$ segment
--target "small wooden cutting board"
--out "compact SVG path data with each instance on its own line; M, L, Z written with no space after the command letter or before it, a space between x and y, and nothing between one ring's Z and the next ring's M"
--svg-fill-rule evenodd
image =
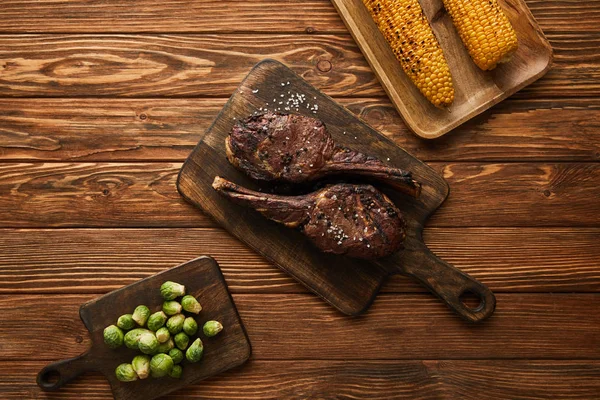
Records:
M469 321L480 321L491 315L495 306L494 296L489 289L469 276L439 259L429 251L422 241L423 224L448 196L449 188L443 178L431 168L409 154L312 86L281 63L271 60L265 60L255 66L222 110L185 163L180 172L177 184L178 190L186 199L200 208L236 237L295 278L344 313L354 315L362 313L369 307L387 276L398 273L414 277L443 299L454 311ZM212 187L212 182L217 175L254 190L260 190L260 186L227 162L224 143L236 120L265 109L286 112L294 112L321 119L326 125L336 143L379 158L394 166L410 171L423 186L421 198L415 199L379 185L403 212L408 224L408 234L405 243L405 250L387 258L372 262L323 253L311 244L302 233L266 219L256 211L236 205L219 195ZM480 298L480 305L474 308L467 307L459 297L470 291ZM290 107L299 96L304 99L300 107Z
M98 371L104 374L109 381L115 400L150 400L160 397L198 381L240 365L249 359L251 352L250 343L218 265L211 257L200 257L112 292L85 304L80 309L80 317L91 335L92 346L89 351L75 358L59 361L46 366L38 375L37 382L42 389L48 391L58 390L63 385L86 371ZM197 297L203 308L199 315L195 317L199 327L199 333L192 338L200 337L204 345L204 354L202 360L197 363L182 362L183 374L181 379L166 377L159 379L149 378L132 382L121 382L116 379L115 368L122 363L130 363L135 355L142 354L124 346L114 350L109 349L103 342L103 331L106 326L116 323L117 318L123 314L132 313L136 305L145 304L154 312L161 309L163 301L159 290L162 283L168 280L184 284L187 293ZM203 324L210 320L218 320L225 326L221 334L209 339L201 333Z

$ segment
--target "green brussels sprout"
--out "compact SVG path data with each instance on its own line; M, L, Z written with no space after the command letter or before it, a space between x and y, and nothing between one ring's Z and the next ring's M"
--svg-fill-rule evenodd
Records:
M198 362L202 358L203 352L203 344L200 338L197 338L190 346L187 350L185 354L186 354L186 359L191 362L193 363Z
M222 331L223 327L221 323L217 321L211 320L213 321L208 321L204 324L203 329L204 334L208 337L212 337L217 335L218 333Z
M187 295L182 298L181 303L182 306L184 310L191 313L198 314L202 309L202 308L200 304L195 297L194 297L190 295Z
M182 366L180 365L174 365L169 375L170 377L178 379L181 378L183 370Z
M176 334L182 331L183 329L183 325L185 318L186 317L182 314L178 314L171 317L167 320L166 326L171 334Z
M183 330L187 335L192 336L196 334L198 330L198 325L196 321L193 317L188 317L184 320L183 329Z
M169 339L167 342L159 344L158 349L157 347L156 353L163 353L165 354L175 347L173 339Z
M159 311L159 312L154 313L148 318L147 325L148 329L152 331L156 331L162 327L163 327L166 322L168 317L167 316L163 311Z
M130 330L134 328L135 326L135 322L132 317L132 314L127 314L120 316L117 321L117 326L121 329L126 330Z
M138 343L138 347L141 352L145 354L154 354L157 350L159 346L159 342L153 333L143 333L140 337Z
M185 295L185 286L171 281L167 281L162 284L160 288L161 296L166 300L173 300L178 297Z
M170 374L174 365L173 361L169 355L160 353L153 356L150 362L150 366L151 376L155 378L163 377Z
M153 332L146 329L140 328L136 328L126 333L124 338L124 342L127 347L131 349L138 350L138 343L140 338L142 334L147 333L151 333Z
M159 343L163 343L167 342L170 338L170 334L169 330L165 327L162 327L156 331L156 337L159 342Z
M189 343L190 339L184 332L179 332L181 333L176 334L174 338L175 345L176 345L178 349L185 350L186 349Z
M104 338L104 342L109 348L114 349L118 348L123 345L124 337L123 331L115 325L110 325L104 329L103 334Z
M141 306L136 307L132 315L132 319L140 326L143 327L146 323L150 315L150 311L149 308L144 305L139 305Z
M173 360L174 364L179 364L182 360L183 362L184 354L181 349L176 348L172 348L168 353L168 354Z
M131 364L135 372L140 379L145 379L149 376L150 368L150 357L147 355L138 355L134 357L134 358Z
M134 369L131 364L130 364L125 363L118 366L115 371L115 374L118 380L123 382L127 382L136 381L138 378Z
M172 300L168 301L164 301L162 309L166 315L171 316L181 313L182 309L182 305L179 302Z

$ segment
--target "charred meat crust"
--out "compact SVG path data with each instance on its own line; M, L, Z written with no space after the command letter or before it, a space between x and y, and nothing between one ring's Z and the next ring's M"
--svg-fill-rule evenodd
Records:
M388 197L370 185L340 184L328 186L318 191L303 196L282 196L257 192L242 187L217 176L212 187L222 195L241 205L252 208L262 213L265 217L290 227L299 227L315 246L325 252L371 260L387 256L401 249L405 236L405 223L400 211Z
M413 179L410 172L388 166L380 160L351 149L337 146L322 121L301 115L274 113L269 112L252 116L238 122L233 128L226 140L227 157L230 163L256 180L295 183L313 181L329 175L349 175L373 178L383 181L414 197L419 197L421 185Z

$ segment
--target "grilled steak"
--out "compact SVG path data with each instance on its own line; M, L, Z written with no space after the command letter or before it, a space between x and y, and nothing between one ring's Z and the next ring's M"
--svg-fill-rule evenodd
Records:
M322 121L301 115L273 113L270 112L249 117L235 125L226 140L227 157L232 164L256 180L295 183L311 181L330 175L341 174L348 174L381 180L414 197L418 197L421 187L419 183L412 179L411 173L397 168L386 166L381 160L335 144Z
M271 220L281 223L289 227L299 227L306 236L321 250L325 252L372 260L392 254L401 248L405 237L405 223L400 211L385 195L370 185L342 184L331 185L310 194L298 196L283 196L256 192L239 186L220 177L216 177L212 187L222 195L241 205L255 209Z

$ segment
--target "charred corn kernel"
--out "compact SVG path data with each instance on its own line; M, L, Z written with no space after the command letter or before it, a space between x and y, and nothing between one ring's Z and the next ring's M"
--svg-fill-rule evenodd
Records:
M451 17L465 46L476 65L483 70L492 70L500 63L509 61L512 55L517 49L518 43L516 34L510 22L496 0L443 0L444 5Z
M454 90L449 68L441 48L423 12L418 0L362 0L394 53L404 71L425 97L433 104L438 107L447 107L454 101Z

